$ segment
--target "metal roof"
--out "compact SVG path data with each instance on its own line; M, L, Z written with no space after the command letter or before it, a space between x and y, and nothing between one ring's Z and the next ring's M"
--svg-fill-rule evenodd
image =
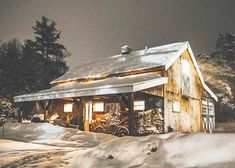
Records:
M193 63L195 67L199 77L202 83L203 88L217 101L219 101L217 97L210 89L206 84L203 78L191 48L189 42L184 42L174 43L156 47L138 51L132 52L128 54L121 55L117 55L82 65L70 70L70 71L50 83L56 85L50 89L38 92L33 94L23 95L14 97L15 102L29 101L49 99L63 98L68 97L73 97L104 94L109 94L139 91L135 89L135 83L138 83L142 81L147 83L151 82L148 80L159 80L163 81L167 79L161 78L147 74L131 76L121 77L112 77L118 74L128 72L132 72L144 69L148 69L161 67L166 70L176 61L184 51L188 50ZM85 79L91 79L93 78L97 79L92 82L79 82L76 80ZM108 78L104 80L96 80L106 77ZM149 77L152 76L153 78Z
M71 81L80 79L93 78L100 78L105 77L111 74L117 74L125 72L129 72L148 68L152 68L164 66L168 63L174 58L180 55L184 51L186 50L188 42L179 42L160 46L143 50L132 52L128 54L121 55L117 55L103 59L97 60L95 62L91 62L77 67L72 69L62 76L52 81L51 84L55 84L57 83Z
M33 101L40 100L44 100L74 97L89 96L102 95L122 93L134 92L142 90L167 83L168 82L167 77L162 77L157 75L153 73L146 73L144 74L134 75L122 77L118 77L108 78L104 80L100 80L88 82L70 82L66 84L63 84L57 85L47 90L43 90L36 93L22 95L14 97L14 101L17 102Z

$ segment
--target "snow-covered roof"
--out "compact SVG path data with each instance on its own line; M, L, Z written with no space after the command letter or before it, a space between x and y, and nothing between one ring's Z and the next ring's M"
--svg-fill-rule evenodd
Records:
M138 76L135 75L136 78L124 77L117 78L118 74L133 72L144 70L148 70L154 68L159 68L166 71L182 54L184 51L188 50L190 56L197 72L203 87L211 97L213 97L217 102L218 98L210 89L206 84L203 78L191 48L189 42L179 42L160 46L142 50L137 51L129 53L130 54L117 55L99 60L79 66L71 70L62 76L58 78L51 82L54 86L50 89L33 94L17 96L14 98L16 102L25 101L29 101L51 99L69 97L88 96L90 95L123 93L127 86L132 86L125 91L133 92L138 90L133 89L136 82L138 83L142 81L147 83L145 84L151 83L152 79L148 79L149 75L145 73L145 74ZM81 82L84 79L100 79L94 81L90 83ZM154 79L159 80L155 75ZM65 86L67 87L63 88L62 82ZM73 82L75 83L71 85L68 84ZM155 86L159 85L158 82ZM75 82L76 81L81 81L79 82ZM105 80L101 80L105 78ZM161 80L164 78L160 78ZM41 95L45 95L44 97Z
M88 82L69 82L68 84L58 85L55 86L47 90L43 90L39 92L30 94L22 95L14 97L15 102L33 101L40 100L58 99L60 98L75 97L88 96L103 95L112 94L125 93L134 92L142 90L167 83L168 81L167 77L162 77L157 75L153 73L146 73L148 74L143 74L127 76L123 77L117 77L109 78L104 80L100 80Z
M76 67L76 68L72 69L62 76L52 81L51 84L55 84L57 83L71 81L80 79L93 78L100 78L105 77L109 75L122 73L127 72L158 67L165 66L170 63L173 59L181 54L186 49L188 42L179 42L170 44L142 50L137 51L129 53L130 54L117 55L110 57L102 59Z

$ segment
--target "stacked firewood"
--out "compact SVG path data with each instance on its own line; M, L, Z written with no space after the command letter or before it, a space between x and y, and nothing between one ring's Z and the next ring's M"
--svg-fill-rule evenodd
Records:
M122 114L120 116L123 122L123 124L121 124L127 128L128 128L128 108L126 108L122 110L120 114Z
M127 108L123 109L121 108L120 103L106 103L106 104L105 108L108 113L105 114L105 119L111 122L108 123L114 124L118 124L122 121L125 121L121 124L124 126L128 127L128 110Z
M157 108L155 109L151 109L146 111L138 112L136 114L136 131L138 135L144 135L149 134L162 133L163 131L163 123L162 110L161 108Z
M121 119L120 118L120 114L118 113L106 113L105 115L105 119L110 122L107 122L111 124L116 124L120 123Z

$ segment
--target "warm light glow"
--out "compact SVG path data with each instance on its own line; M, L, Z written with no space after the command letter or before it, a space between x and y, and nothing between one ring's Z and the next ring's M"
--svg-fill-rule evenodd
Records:
M104 110L104 102L97 102L93 104L93 111L98 112L103 112Z
M85 120L88 120L88 118L89 112L88 114L89 109L89 105L90 104L86 103L86 107Z
M173 101L173 105L172 109L173 107L173 112L180 112L180 103L177 101Z
M72 112L73 110L73 104L69 103L68 104L64 104L64 112Z
M91 125L92 119L92 102L88 104L90 105L89 108L90 106L89 111L89 122Z
M144 110L145 108L145 101L134 101L134 110Z
M92 121L92 102L88 102L87 104L86 102L86 110L85 108L86 112L85 115L85 120L90 122L89 123L93 122Z
M182 61L182 70L183 74L189 76L190 74L190 66L188 61L184 59Z

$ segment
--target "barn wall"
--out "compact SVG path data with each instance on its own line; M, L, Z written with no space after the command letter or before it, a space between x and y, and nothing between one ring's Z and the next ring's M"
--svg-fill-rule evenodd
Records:
M201 83L188 51L185 51L175 62L167 71L165 75L168 77L168 82L165 86L165 113L164 117L165 121L165 129L169 131L197 132L201 130L202 126L201 117L201 103L202 91L203 91ZM190 65L190 91L189 96L182 95L183 76L182 73L182 59L186 59ZM173 112L173 102L176 101L180 103L180 112Z
M141 92L153 95L163 97L163 85L155 87L154 87L147 89L146 89L142 91Z
M53 101L50 106L48 112L49 112L48 115L49 117L54 114L57 113L59 115L63 115L64 111L64 102L61 100L53 100Z
M72 101L67 101L59 99L57 100L51 100L51 103L48 109L48 117L50 118L53 114L57 113L60 116L64 116L68 115L77 117L75 116L80 115L77 113L81 112L82 113L81 109L79 108L77 103L73 103L73 112L64 112L64 104L67 103L72 103Z

